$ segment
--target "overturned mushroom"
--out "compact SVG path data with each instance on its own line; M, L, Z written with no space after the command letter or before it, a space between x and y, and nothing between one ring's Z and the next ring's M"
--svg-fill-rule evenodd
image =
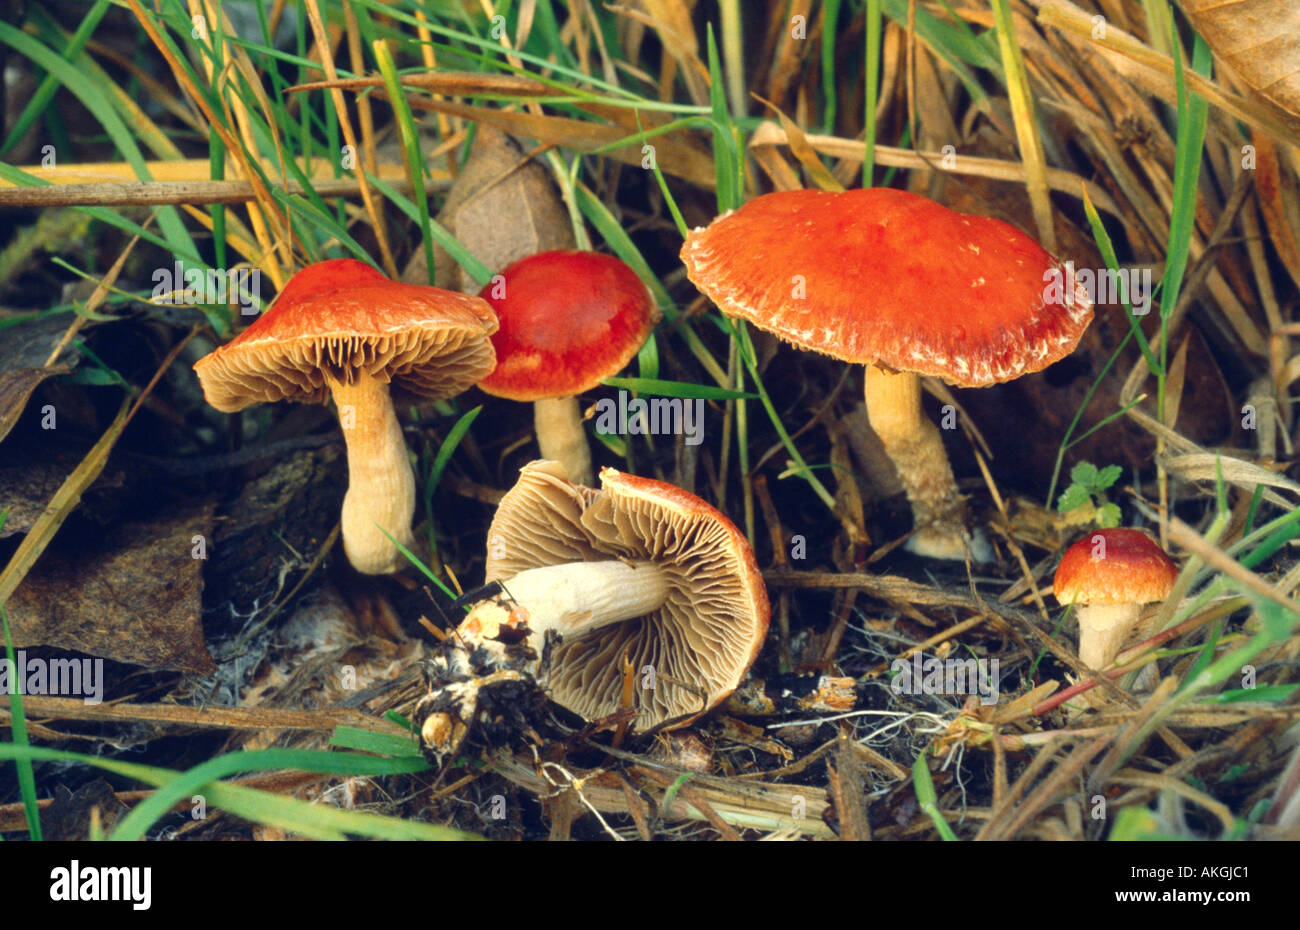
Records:
M410 525L415 504L415 479L390 394L390 383L430 401L459 394L492 370L496 358L489 338L498 325L489 305L477 298L435 288L394 283L368 264L350 259L335 259L311 265L294 275L264 314L236 338L198 361L194 366L209 404L223 412L235 412L254 404L282 400L321 403L331 394L338 408L347 449L349 486L343 505L341 533L346 554L358 571L375 575L396 570L401 555L388 536L409 547L412 541Z
M769 602L749 544L730 521L704 501L672 485L603 468L601 491L572 484L559 463L540 461L526 465L516 486L503 498L488 535L487 581L501 583L502 594L477 603L456 631L459 642L435 661L431 692L415 715L427 750L439 758L458 744L473 719L477 694L489 684L532 679L546 688L554 701L591 721L616 713L624 701L624 655L635 672L636 686L630 696L634 731L684 726L715 706L734 690L762 647L769 620Z

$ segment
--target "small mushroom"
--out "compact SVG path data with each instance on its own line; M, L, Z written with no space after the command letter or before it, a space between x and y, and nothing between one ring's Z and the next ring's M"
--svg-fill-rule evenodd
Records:
M487 393L514 400L534 402L535 425L542 459L559 461L578 484L593 483L591 455L576 396L597 386L601 379L618 373L639 350L661 315L652 297L632 268L613 256L580 250L555 250L536 254L512 263L479 293L492 305L501 326L493 337L498 366L478 384Z
M552 700L591 721L613 714L631 698L634 731L684 726L721 702L736 688L764 643L770 615L769 602L752 551L743 535L716 509L678 487L604 468L601 491L572 484L558 462L538 461L523 467L518 483L502 499L488 535L487 581L501 583L503 595L478 602L458 627L453 654L433 663L448 680L433 688L415 715L426 747L439 758L456 745L471 724L480 683L529 677L547 689ZM624 694L624 655L636 678L630 696Z
M415 500L415 478L390 393L390 383L424 399L435 400L461 393L490 371L496 359L489 338L497 324L490 307L481 299L436 288L395 283L369 265L349 258L314 263L294 275L263 315L237 337L194 364L209 405L228 414L257 403L287 400L320 404L331 395L338 408L347 450L349 486L342 508L341 535L348 560L362 573L381 574L397 570L401 555L384 531L409 548Z
M968 546L980 561L992 557L987 542L974 545L963 524L963 506L938 428L922 413L921 376L931 376L961 387L984 387L1044 368L1072 352L1093 315L1090 299L1081 287L1060 301L1047 299L1054 273L1061 273L1061 264L1024 233L999 220L960 214L916 194L880 187L835 193L810 190L786 191L761 196L689 234L680 253L690 280L728 315L744 319L799 347L865 366L864 393L869 420L896 469L912 507L916 529L907 548L926 557L962 559Z
M1153 538L1141 530L1119 528L1097 530L1074 544L1065 552L1054 576L1053 591L1059 603L1078 605L1077 615L1080 628L1079 659L1087 668L1101 670L1112 664L1127 640L1137 629L1143 604L1162 600L1170 594L1177 576L1177 568ZM1098 702L1096 689L1082 696L1085 704L1092 705Z

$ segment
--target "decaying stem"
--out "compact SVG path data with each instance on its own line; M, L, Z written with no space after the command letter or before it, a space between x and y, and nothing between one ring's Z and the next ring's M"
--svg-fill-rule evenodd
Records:
M865 371L864 392L869 421L894 465L912 508L916 530L906 546L909 550L926 557L962 560L969 542L963 522L964 508L939 430L924 414L921 403L921 381L918 375L907 372L892 373L870 364Z

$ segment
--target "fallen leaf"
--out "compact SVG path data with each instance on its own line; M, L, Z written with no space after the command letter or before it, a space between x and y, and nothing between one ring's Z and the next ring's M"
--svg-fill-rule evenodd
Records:
M106 533L90 536L67 533L31 569L6 604L16 646L46 645L122 662L154 668L210 673L217 668L206 648L201 623L203 560L194 558L195 536L211 537L212 503L203 503L156 520L120 523Z
M1294 117L1300 117L1300 6L1293 0L1235 0L1229 4L1221 0L1180 0L1183 10L1214 53L1227 65L1256 93L1275 107Z
M468 159L449 192L436 220L491 271L499 271L514 261L541 251L575 247L572 225L549 173L506 133L489 126L480 126ZM435 243L435 272L439 285L467 293L478 293L480 285L443 249ZM426 284L424 256L416 253L403 271L402 279L409 283ZM501 218L509 216L511 222L503 223Z
M83 785L74 792L63 785L57 785L52 803L41 812L41 819L43 838L47 841L83 841L89 838L92 809L98 807L101 827L105 835L110 834L128 811L127 807L120 801L107 781L101 777Z
M77 354L74 349L65 349L51 365L46 364L59 341L75 317L60 315L11 323L2 330L4 336L0 340L0 442L6 437L24 410L32 393L41 382L52 376L67 373L74 367Z

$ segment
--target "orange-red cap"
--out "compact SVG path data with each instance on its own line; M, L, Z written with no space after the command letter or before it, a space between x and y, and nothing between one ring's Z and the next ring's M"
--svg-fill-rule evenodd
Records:
M1170 593L1178 573L1177 568L1154 539L1141 530L1116 528L1097 530L1072 545L1064 555L1054 577L1054 594L1061 604L1084 603L1105 605L1146 603L1163 600Z
M614 256L579 250L557 250L539 253L514 262L480 292L496 313L501 326L493 337L498 366L478 385L490 394L520 401L566 397L582 393L623 368L638 351L659 318L659 311L645 285L631 268Z
M394 282L368 264L352 259L334 259L310 265L291 277L268 310L236 338L194 364L209 403L218 410L231 413L253 404L284 399L321 403L327 394L325 375L348 383L360 371L434 400L463 392L491 369L495 360L489 338L498 325L489 305L477 297L436 288Z
M933 376L964 387L986 386L1044 368L1071 352L1094 315L1084 289L1075 287L1058 261L1027 235L1000 220L960 214L922 196L894 189L874 188L834 193L806 189L763 195L688 235L680 255L692 282L727 314L744 319L796 345L844 360ZM1056 300L1048 285L1054 272L1071 299Z

